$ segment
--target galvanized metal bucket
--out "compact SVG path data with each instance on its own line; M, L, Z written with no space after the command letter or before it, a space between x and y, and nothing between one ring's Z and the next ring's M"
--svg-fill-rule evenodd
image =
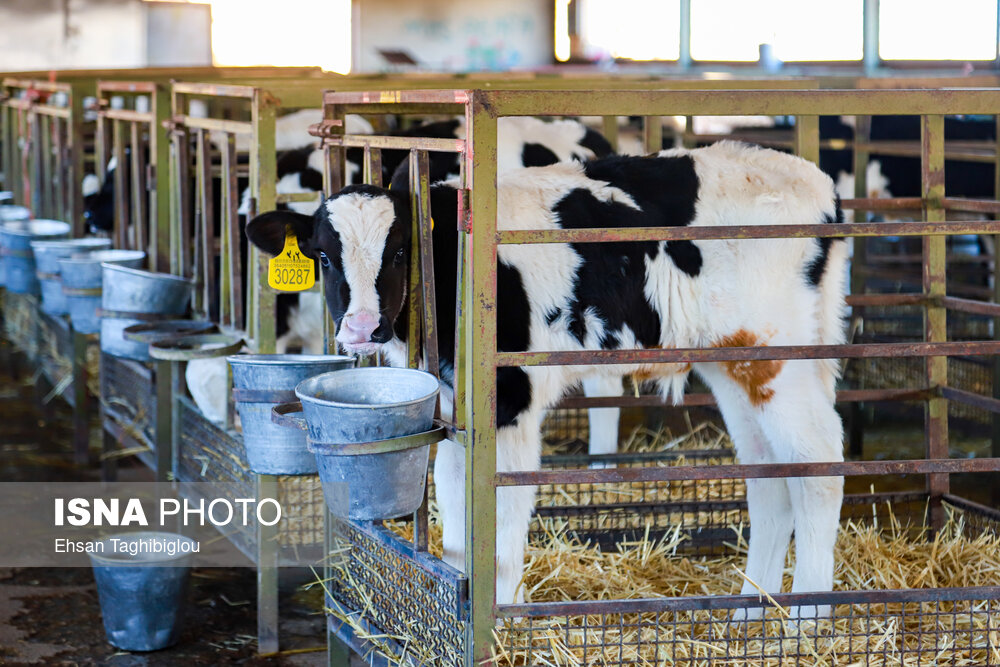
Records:
M271 410L275 405L296 401L294 389L302 381L319 374L352 368L354 364L353 357L328 355L277 354L231 355L227 359L232 370L233 396L242 424L242 437L251 471L259 474L282 475L317 474L316 457L308 450L305 432L289 429L273 423L271 419Z
M40 283L42 298L40 308L45 312L52 315L64 315L68 313L60 272L59 260L84 252L110 249L111 239L89 238L53 241L31 241L31 247L35 257L36 275Z
M67 307L73 328L80 333L93 334L100 332L100 318L98 314L102 297L103 263L114 263L129 267L140 267L145 261L146 255L143 251L110 249L78 254L57 260Z
M345 485L348 493L348 518L352 520L392 519L414 512L422 502L426 480L430 445L444 438L442 429L432 427L440 381L431 374L416 370L383 367L350 369L323 374L301 382L294 390L301 403L287 403L272 409L272 418L276 423L306 430L309 450L315 455L326 502L331 512L343 515L341 504ZM305 419L288 416L301 408Z
M0 191L0 206L4 206L12 204L13 200L13 193L10 191Z
M113 646L130 651L154 651L173 645L179 636L192 559L191 551L198 543L178 534L158 532L140 532L114 536L95 542L104 552L90 554L99 596L107 639ZM152 552L158 544L162 550L172 546L179 552L173 554ZM119 540L117 552L112 539Z
M180 318L186 313L192 290L192 282L188 279L168 274L151 272L105 263L103 267L103 286L101 312L101 350L111 355L142 361L150 360L148 344L125 340L123 330L135 324Z
M30 210L23 206L9 205L0 205L0 224L7 222L24 221L30 220L31 216ZM0 244L0 287L5 286L5 262L3 261L2 246ZM11 195L6 201L0 196L0 202L13 200L12 194L8 192L0 193L1 194Z
M2 260L5 287L12 293L40 295L40 284L36 275L35 261L31 246L33 240L51 240L68 238L72 229L68 223L52 220L32 220L28 221L6 222L0 223L0 260Z

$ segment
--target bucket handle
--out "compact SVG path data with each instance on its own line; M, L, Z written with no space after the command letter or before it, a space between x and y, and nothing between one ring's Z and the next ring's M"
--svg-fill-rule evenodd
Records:
M278 425L303 431L307 430L306 421L303 417L292 417L290 413L301 413L303 409L301 401L290 402L274 405L271 410L271 421Z

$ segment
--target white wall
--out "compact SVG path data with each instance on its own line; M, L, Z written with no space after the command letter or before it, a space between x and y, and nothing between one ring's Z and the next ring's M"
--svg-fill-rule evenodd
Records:
M143 67L148 65L146 4L138 0L68 0L65 12L63 0L0 0L0 71L48 69L67 69ZM200 44L175 43L174 48L177 55L172 64L211 65L210 38L206 24ZM171 14L165 5L159 12L164 16Z
M352 72L374 72L390 68L377 52L378 48L407 50L425 69L454 71L505 70L546 65L552 62L553 38L553 3L548 0L374 0L355 0L354 19L357 23L353 32L356 40Z

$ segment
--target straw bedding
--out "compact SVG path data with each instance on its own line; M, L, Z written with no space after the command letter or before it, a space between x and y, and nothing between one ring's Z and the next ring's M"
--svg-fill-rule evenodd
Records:
M899 603L837 606L834 619L796 625L782 619L781 609L769 609L764 623L732 623L729 610L505 620L495 632L497 646L494 661L501 665L938 665L1000 664L1000 602L907 603L904 616ZM733 525L729 553L712 556L683 555L685 536L679 529L658 540L648 538L618 544L616 550L605 552L571 538L560 521L536 518L545 536L529 545L523 585L528 602L550 602L739 594L746 547L740 525ZM866 590L997 585L1000 581L1000 537L996 531L968 531L961 511L950 512L946 526L935 534L894 515L891 508L871 506L871 519L843 523L836 547L835 590ZM666 433L633 435L635 447L704 449L707 439L724 448L729 444L716 429L701 426L680 441ZM372 642L384 651L391 645L405 646L409 658L418 664L439 662L435 656L423 654L416 638L380 635ZM440 531L433 502L431 510L430 551L440 556ZM371 636L362 627L367 611L348 615L330 610L364 636ZM398 522L387 525L403 537L410 537L410 523ZM560 495L558 487L550 498L578 499L576 488ZM608 502L616 494L606 489L591 496ZM790 590L792 553L786 568L784 590Z

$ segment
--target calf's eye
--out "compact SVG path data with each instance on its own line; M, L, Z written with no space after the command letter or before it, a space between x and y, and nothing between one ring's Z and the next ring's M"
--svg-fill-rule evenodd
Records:
M398 266L402 264L404 260L404 251L400 248L395 255L393 261L395 266Z
M326 253L321 251L319 254L319 259L320 263L323 268L329 268L330 264L330 260Z

